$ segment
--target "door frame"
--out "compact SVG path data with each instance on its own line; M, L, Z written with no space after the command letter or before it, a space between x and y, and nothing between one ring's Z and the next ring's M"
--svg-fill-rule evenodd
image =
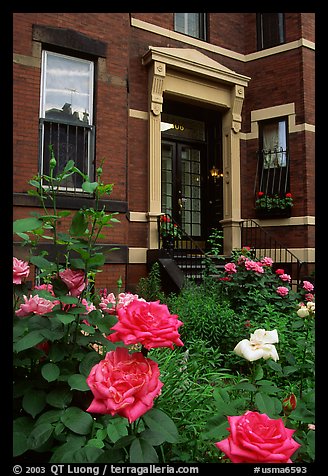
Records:
M164 93L181 98L186 101L196 101L220 108L222 112L223 187L223 218L220 222L223 228L224 236L224 255L230 255L233 249L241 247L241 210L240 151L241 113L245 95L245 88L251 78L240 74L224 66L195 49L189 48L150 47L141 60L143 64L148 67L148 82L149 100L148 105L149 133L149 146L148 150L149 164L149 195L148 214L149 226L148 245L150 249L159 247L157 224L158 217L161 213L161 141L160 118L162 110Z

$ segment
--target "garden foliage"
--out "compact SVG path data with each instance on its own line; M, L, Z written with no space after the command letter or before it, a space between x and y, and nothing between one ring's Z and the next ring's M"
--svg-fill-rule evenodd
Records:
M14 222L14 234L20 238L25 257L13 259L14 307L13 325L14 411L14 457L21 462L35 461L61 463L112 462L123 463L204 462L241 462L230 454L231 444L237 445L242 451L247 437L234 434L235 422L251 414L251 421L261 421L283 436L270 451L263 451L267 444L265 433L258 436L260 443L254 459L258 462L273 462L282 445L286 450L279 462L310 462L314 460L314 289L310 282L304 281L300 289L292 289L290 277L283 269L273 272L270 258L255 259L250 249L235 250L231 261L215 278L205 277L202 284L188 283L178 295L166 295L161 291L158 270L155 266L147 278L140 280L137 294L122 291L122 282L118 276L116 290L96 290L97 275L106 261L100 242L104 238L103 230L117 224L116 215L98 207L100 197L111 194L113 185L102 183L102 167L97 168L97 180L92 182L69 161L61 172L57 171L56 159L52 157L49 176L36 176L28 183L34 188L29 193L40 200L41 212ZM83 208L75 213L57 209L57 197L61 184L73 174L82 174L84 191L95 196L95 208ZM39 246L46 241L53 242L55 253L50 255ZM69 224L64 232L59 224L63 220ZM26 285L31 278L33 287Z

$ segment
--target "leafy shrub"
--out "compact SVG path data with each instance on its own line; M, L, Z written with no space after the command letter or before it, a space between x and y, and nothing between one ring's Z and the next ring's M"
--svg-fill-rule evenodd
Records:
M167 299L169 307L172 313L178 314L184 324L181 329L181 335L183 341L187 347L192 342L198 339L206 343L208 347L218 348L222 354L229 352L234 346L236 339L245 334L245 329L244 324L237 314L231 309L227 301L219 302L215 281L210 284L208 279L204 284L198 285L193 282L188 282L177 296L171 296Z

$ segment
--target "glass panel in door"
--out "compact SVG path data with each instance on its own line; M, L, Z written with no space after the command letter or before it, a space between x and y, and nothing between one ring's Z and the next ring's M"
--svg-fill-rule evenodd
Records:
M176 193L173 189L174 184L173 181L173 171L175 151L175 144L169 143L162 143L161 172L161 207L163 213L167 213L173 216L173 197Z
M181 217L180 218L182 228L192 237L201 237L201 151L190 146L178 144L178 158L180 162L180 169L181 173L180 180L181 187L178 192L179 194L178 200L180 208Z

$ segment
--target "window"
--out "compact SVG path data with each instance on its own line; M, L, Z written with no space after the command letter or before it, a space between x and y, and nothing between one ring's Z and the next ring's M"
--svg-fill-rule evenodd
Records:
M203 40L206 40L206 13L174 13L174 30L181 33Z
M260 149L258 152L258 191L262 191L267 194L283 194L288 191L289 183L289 157L287 139L288 141L287 121L285 118L281 118L267 121L264 121L259 124L260 136Z
M258 49L260 50L276 46L285 43L284 20L284 13L257 13L257 39Z
M40 139L40 162L41 174L49 174L50 146L52 146L57 162L55 173L62 171L69 160L73 160L78 168L85 174L92 175L94 126L93 125L93 94L94 66L93 62L44 50L42 56L40 115L41 134ZM83 179L78 174L74 174L63 184L66 191L81 190Z

